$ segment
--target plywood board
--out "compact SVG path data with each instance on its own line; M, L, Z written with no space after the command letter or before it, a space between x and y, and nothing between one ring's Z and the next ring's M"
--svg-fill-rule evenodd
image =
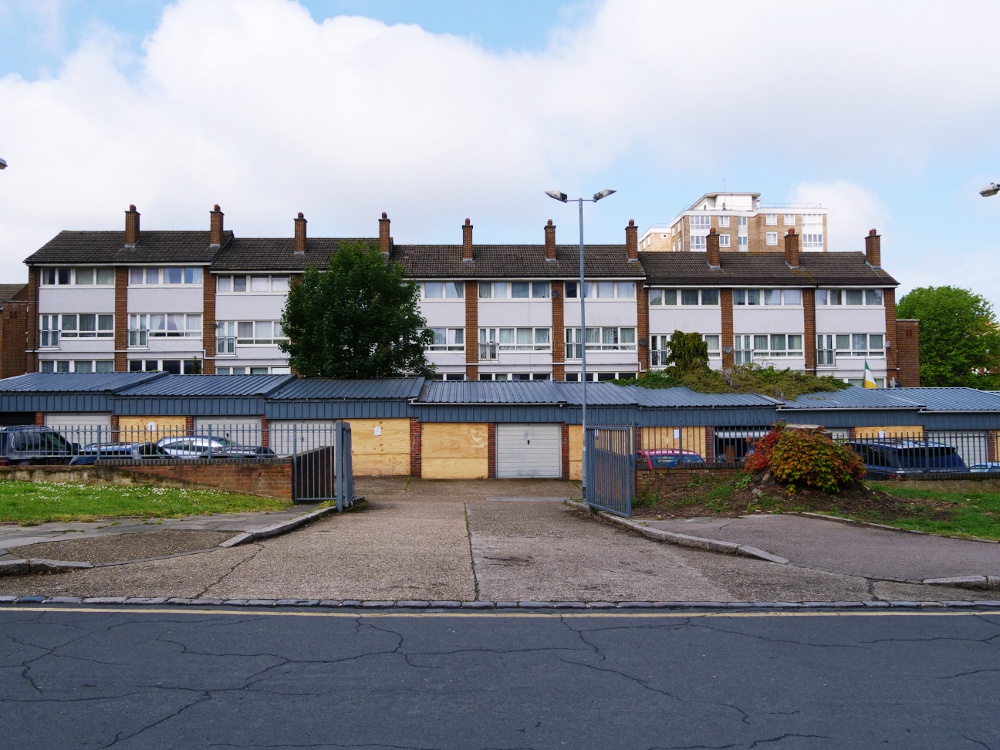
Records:
M582 481L582 461L583 433L581 425L571 425L568 427L569 439L569 477L571 480Z
M423 458L421 476L425 479L475 479L486 478L488 474L488 460L484 458Z
M410 455L359 455L352 452L352 460L353 472L355 476L407 476L410 472Z
M353 456L366 455L383 455L404 454L409 457L410 443L410 421L406 419L350 419L352 446Z
M117 436L118 442L154 442L166 437L179 436L188 434L185 417L169 416L125 417L119 417L119 432Z
M474 459L486 461L488 456L488 428L486 424L478 423L441 423L439 424L423 424L422 429L421 447L422 463L426 470L428 459L440 458L455 459ZM422 476L427 476L424 471Z
M664 449L668 448L690 450L695 452L705 457L706 443L706 433L704 427L645 427L640 430L641 449Z
M922 439L924 436L923 426L875 426L873 427L855 427L855 438L862 439L892 438L907 439Z

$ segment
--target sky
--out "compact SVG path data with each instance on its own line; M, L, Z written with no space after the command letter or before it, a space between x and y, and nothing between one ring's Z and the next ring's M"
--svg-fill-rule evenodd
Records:
M883 266L900 282L900 294L920 286L955 285L982 295L1000 311L1000 196L980 198L981 187L1000 178L1000 55L995 51L1000 2L904 0L716 1L711 5L661 0L501 0L0 0L0 156L10 164L0 175L0 282L26 280L23 260L61 230L121 230L129 203L139 207L143 229L207 230L213 203L224 210L226 227L242 237L291 237L297 212L306 214L309 236L376 236L378 216L387 211L397 244L461 243L461 225L470 218L476 243L542 243L544 222L554 220L559 243L578 243L577 207L553 202L543 191L555 188L579 198L609 187L617 193L584 209L587 243L621 243L630 218L641 228L665 223L708 191L759 191L763 204L820 203L827 209L830 251L862 251L869 228L881 233Z

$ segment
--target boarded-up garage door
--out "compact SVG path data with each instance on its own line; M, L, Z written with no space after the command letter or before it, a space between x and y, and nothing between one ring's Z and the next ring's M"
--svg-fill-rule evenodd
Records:
M489 469L488 456L488 425L481 423L424 423L422 427L421 439L422 461L421 476L426 479L468 479L487 478Z
M53 428L65 437L68 441L83 445L88 445L100 441L105 443L113 441L110 434L111 426L111 419L110 414L78 413L60 413L58 414L46 414L45 419L46 426Z
M497 476L501 478L558 478L562 476L561 457L561 424L497 424Z
M167 437L182 436L188 434L186 416L121 416L119 420L119 432L116 437L118 442L124 443L141 442L154 442Z
M386 476L391 475L404 476L410 474L410 419L350 419L352 446L352 458L353 472L355 476Z
M256 447L262 444L260 417L195 417L195 428L198 434L208 434L228 438L240 445Z

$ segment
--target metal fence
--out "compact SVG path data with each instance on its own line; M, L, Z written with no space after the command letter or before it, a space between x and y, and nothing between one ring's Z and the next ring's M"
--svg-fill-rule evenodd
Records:
M635 479L636 465L634 446L634 432L632 426L588 426L586 430L583 468L585 475L584 481L585 501L592 507L599 508L615 514L627 517L631 517L631 505L636 485Z

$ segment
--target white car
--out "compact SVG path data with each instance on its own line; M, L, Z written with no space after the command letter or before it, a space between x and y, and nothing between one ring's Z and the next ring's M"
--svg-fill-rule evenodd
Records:
M206 437L202 436L178 436L160 439L157 444L170 455L176 458L243 458L261 456L273 456L274 452L267 448L239 445L227 438L219 436Z

